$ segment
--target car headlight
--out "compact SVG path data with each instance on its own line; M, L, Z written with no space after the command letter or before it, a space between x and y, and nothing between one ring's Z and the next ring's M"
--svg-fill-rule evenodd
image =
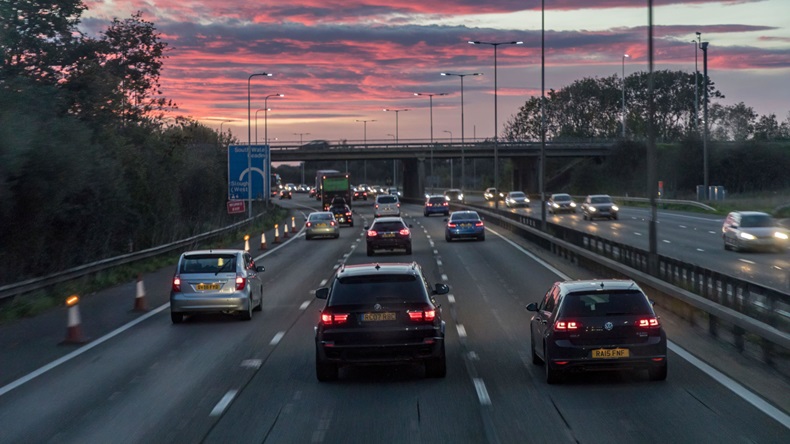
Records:
M617 205L612 205L611 210L614 211L619 211L619 207L615 206Z
M788 236L786 233L780 232L776 232L774 233L774 237L775 237L782 240L788 240Z
M559 204L555 203L554 203L551 205L555 208L559 208Z
M575 202L571 202L570 205L572 207L576 207L576 203Z
M591 207L588 207L590 212L595 212L598 210L594 207L590 206Z
M745 232L741 232L737 234L740 238L748 240L755 240L756 238L755 236L749 233Z
M458 198L459 200L463 200L464 197L463 194L459 194Z

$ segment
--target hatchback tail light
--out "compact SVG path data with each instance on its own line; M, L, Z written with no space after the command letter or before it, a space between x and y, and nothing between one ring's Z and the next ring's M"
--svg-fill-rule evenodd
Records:
M376 237L378 233L374 230L370 230L367 232L367 236L370 237Z
M479 221L475 223L475 225L476 227L480 227L484 226L484 223L481 221Z
M346 323L348 319L349 313L334 313L324 312L321 316L321 322L325 325L338 325Z
M237 274L235 282L236 286L236 290L239 291L243 290L246 286L247 279L243 276L241 274Z
M448 225L449 228L456 228L457 224L452 222L449 222Z
M435 309L431 309L427 310L411 310L407 311L410 321L421 322L423 321L428 322L433 322L436 317L436 313Z
M345 214L346 216L350 216L353 214L350 212L346 212Z
M401 235L404 236L408 236L410 234L410 230L408 228L404 228L399 231L400 236Z
M306 222L306 227L309 228L313 225L312 224L311 222Z
M577 321L573 320L560 319L555 322L554 327L554 331L564 332L571 331L578 331L581 327L581 323Z
M660 325L659 319L655 317L652 317L648 318L643 318L638 320L636 324L638 327L645 328L658 328Z
M177 292L181 292L181 280L179 276L174 276L172 283L172 291Z

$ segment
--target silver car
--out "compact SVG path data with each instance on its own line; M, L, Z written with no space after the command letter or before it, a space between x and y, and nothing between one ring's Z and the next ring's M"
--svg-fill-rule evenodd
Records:
M250 254L242 250L200 250L185 252L180 256L172 283L170 297L171 320L175 324L182 322L185 315L195 313L236 313L244 320L251 320L253 311L262 310L263 286L258 274L264 271L264 267L256 265Z
M728 214L723 224L722 233L724 249L747 250L772 249L779 252L784 251L788 246L789 231L779 226L768 213L749 211L736 211Z
M529 207L530 201L526 194L520 191L512 191L508 192L505 198L505 203L508 208Z
M324 212L314 212L309 214L305 224L305 240L311 240L316 237L329 237L337 239L340 235L339 224L334 215L331 211Z
M391 216L400 216L400 203L399 199L396 195L388 194L377 195L374 207L374 217Z
M581 212L582 210L584 220L592 220L596 218L607 218L617 220L618 218L619 207L614 203L609 195L588 195L581 205Z

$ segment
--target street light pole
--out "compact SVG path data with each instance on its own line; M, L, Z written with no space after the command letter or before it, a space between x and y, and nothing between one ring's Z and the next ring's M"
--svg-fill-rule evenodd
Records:
M274 97L284 97L284 94L283 94L277 93L279 94L273 94L265 96L264 101L265 126L265 144L267 145L269 144L268 139L268 113L269 107L268 109L267 103L268 99Z
M622 113L621 117L622 129L622 137L625 138L626 136L626 120L625 97L625 80L624 67L625 59L629 57L629 54L623 54L622 59Z
M699 122L698 113L699 109L698 74L698 53L699 45L701 41L701 33L696 31L697 40L690 41L695 44L695 97L694 120L694 129L698 136L698 120Z
M467 73L463 74L442 72L441 76L455 76L460 78L461 82L461 156L461 177L460 179L462 195L464 191L465 179L465 147L464 118L464 96L463 81L465 76L479 76L483 73Z
M297 135L300 136L300 147L303 143L303 135L310 135L309 131L304 133L293 133L293 135Z
M497 47L501 45L519 45L524 43L521 41L497 42L468 41L469 44L478 45L489 45L494 47L494 67L495 71L494 106L494 169L495 176L494 181L494 186L499 192L499 179L498 156L498 105L497 82ZM495 208L498 208L498 199L495 199Z
M249 75L248 80L248 154L247 182L248 194L248 218L252 218L252 180L251 157L251 96L250 92L251 88L251 79L256 76L272 76L272 73L261 72L263 73L256 73ZM261 178L264 180L267 178ZM268 201L268 194L267 199Z
M258 128L257 124L258 112L263 111L265 110L262 108L256 110L254 120L255 118L255 138L256 146L258 143L258 137L257 128Z
M432 100L433 96L445 96L449 93L414 93L415 96L422 96L426 95L429 97L430 115L430 142L431 146L430 153L430 165L431 179L434 180L434 174L433 141L433 129L432 106ZM432 182L432 188L436 185Z
M399 131L398 126L398 120L399 112L404 111L408 111L411 109L398 109L386 108L382 111L389 112L395 112L396 118L395 144L398 145L399 141L398 136ZM396 160L393 155L393 185L397 194L396 171Z
M703 147L704 189L704 195L707 200L709 197L708 189L709 183L708 146L707 148L709 126L708 123L708 79L707 60L708 62L707 51L709 42L701 42L699 47L703 52Z
M374 122L377 120L373 119L363 120L357 119L356 122L362 122L363 124L363 144L366 145L367 143L366 128L367 122ZM367 174L366 165L366 160L367 159L363 160L363 180L367 185L367 179L366 172Z
M451 171L450 178L450 188L453 188L453 159L454 158L450 157L450 173ZM453 136L451 131L447 130L442 131L449 134L450 134L450 145L452 145Z

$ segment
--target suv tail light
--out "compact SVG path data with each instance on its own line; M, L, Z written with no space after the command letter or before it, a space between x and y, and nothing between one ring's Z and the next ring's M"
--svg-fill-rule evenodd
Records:
M484 223L481 221L479 221L475 223L475 225L476 227L480 227L484 226Z
M377 232L373 230L369 230L367 233L367 236L370 237L376 237L378 233Z
M457 224L452 222L448 222L448 227L451 228L456 228Z
M554 327L554 331L564 332L571 331L578 331L581 327L581 323L577 321L573 320L560 319L555 322Z
M349 313L333 313L325 312L321 314L321 322L325 325L337 325L346 323L348 319Z
M636 322L637 327L644 328L658 328L660 325L659 319L655 317L652 317L648 318L644 318L640 319Z
M312 226L312 223L308 221L307 223L306 221L306 227L308 228Z
M399 231L400 236L401 235L404 236L408 236L410 234L410 230L408 228L404 228Z
M172 284L172 291L177 292L181 292L181 281L180 277L176 275L173 279Z
M246 283L247 279L243 276L241 274L237 274L235 282L237 291L244 290L245 286L246 288Z
M434 308L429 310L411 310L407 311L410 321L420 322L424 321L429 322L433 322L436 316L436 312Z

